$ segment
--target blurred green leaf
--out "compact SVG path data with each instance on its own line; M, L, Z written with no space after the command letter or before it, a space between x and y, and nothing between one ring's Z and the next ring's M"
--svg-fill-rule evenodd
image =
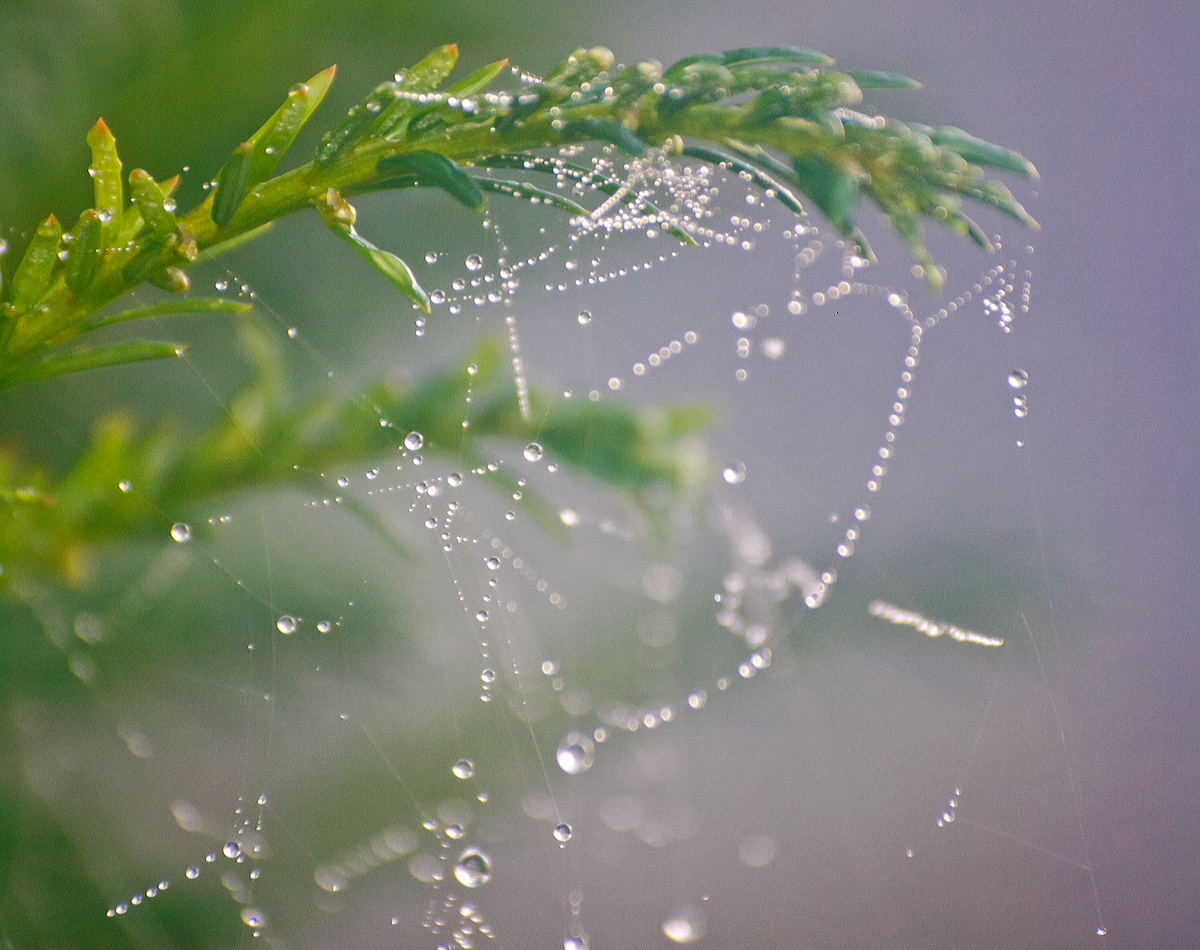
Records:
M236 148L218 174L211 210L212 219L218 228L223 228L233 217L242 201L249 183L251 171L255 158L253 146L247 141Z
M473 180L480 189L511 197L552 206L573 214L587 216L589 210L566 196L543 190L524 182L480 177Z
M825 54L811 49L789 46L764 46L760 47L745 47L724 51L721 55L722 62L726 65L800 64L815 64L826 65L834 63L834 59Z
M11 307L16 314L24 313L37 302L48 289L54 268L58 261L57 256L62 236L61 226L52 213L38 227L13 277L11 287Z
M216 298L191 298L183 300L166 300L154 304L122 310L115 313L94 316L80 327L82 333L123 322L168 315L210 313L243 314L252 310L252 305L246 302Z
M423 150L415 150L381 158L376 166L377 173L385 180L412 177L418 185L431 185L440 188L460 203L473 210L481 211L485 208L482 194L472 178L466 174L456 162L437 153Z
M143 169L135 169L128 175L132 199L138 210L144 223L151 233L159 235L172 233L176 223L171 196L178 181L178 175L163 184L159 184Z
M178 344L146 341L127 341L90 350L82 350L66 354L52 353L21 365L0 377L0 389L15 385L65 374L115 365L174 357L182 355L182 349Z
M301 129L322 101L334 78L336 67L331 66L290 90L286 100L269 120L246 141L254 152L248 176L247 186L252 187L268 178L290 146Z
M447 94L464 95L471 95L483 89L488 85L508 66L509 60L506 58L484 66L476 70L463 79L447 88Z
M78 297L82 295L91 284L100 265L102 239L101 235L102 223L98 212L94 209L85 209L72 233L72 239L67 246L67 256L64 271L65 282L71 293Z
M854 218L859 198L859 181L826 159L812 154L796 157L793 162L801 190L815 203L829 221L846 236L854 230Z
M106 249L117 245L124 204L121 170L122 165L117 153L115 138L101 117L86 136L92 157L90 172L93 178L95 210L99 212L102 223L102 247Z
M878 88L889 89L921 89L921 84L917 81L903 75L885 72L864 70L852 70L847 73L855 82L860 89Z
M355 211L335 190L331 189L325 198L315 203L319 215L324 223L346 243L411 300L426 314L431 310L428 294L420 286L411 268L400 257L377 247L357 233L354 227Z

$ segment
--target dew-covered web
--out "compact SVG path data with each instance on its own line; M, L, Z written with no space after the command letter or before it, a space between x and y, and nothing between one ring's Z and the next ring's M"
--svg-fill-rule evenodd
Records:
M209 944L258 938L277 946L558 947L738 944L738 935L854 934L912 947L1013 925L1014 908L1055 906L1070 940L1104 933L1065 726L1054 701L1062 672L1027 434L1036 382L1022 367L1022 325L1038 318L1031 299L1033 249L1018 235L931 297L896 246L871 266L817 219L796 216L746 178L687 156L576 148L491 175L553 191L593 209L586 217L498 197L470 244L426 248L417 273L434 306L427 318L400 301L389 343L410 379L468 358L478 337L500 340L513 397L535 433L549 413L585 403L640 409L665 427L664 405L696 404L716 410L712 428L676 441L661 433L679 478L676 490L612 488L570 464L543 438L460 449L394 423L395 450L348 469L309 473L316 488L224 501L176 525L131 595L192 615L188 666L161 670L143 695L111 698L120 739L108 780L121 789L129 858L110 878L113 925L158 933L144 905L173 903ZM960 438L931 431L923 375L940 385L986 366L965 388L985 395L961 410L1015 491L994 504L996 519L1031 526L1030 542L967 565L937 542L937 486L910 465L972 471ZM332 346L313 343L255 283L248 272L215 271L216 289L248 296L300 375L351 395L362 381ZM199 385L224 412L243 413L198 357L188 357ZM984 351L967 366L956 366L955 334ZM455 409L466 432L479 420L470 393ZM903 537L913 521L929 526L923 539Z

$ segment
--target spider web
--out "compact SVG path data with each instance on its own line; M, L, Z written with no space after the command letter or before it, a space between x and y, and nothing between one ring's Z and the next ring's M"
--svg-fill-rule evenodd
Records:
M530 388L570 401L639 406L703 402L720 408L716 428L685 446L682 490L631 497L579 474L541 443L490 446L482 462L397 429L395 451L353 469L315 473L321 489L232 499L179 526L129 590L145 631L179 628L186 640L137 690L109 688L87 657L86 617L74 658L107 714L104 726L73 737L96 757L86 770L119 843L92 837L93 864L112 895L109 917L145 941L188 930L199 946L258 938L277 946L646 946L671 942L953 946L1002 938L1013 945L1093 946L1104 929L1075 781L1069 717L1055 704L1071 671L1070 622L1055 613L1034 475L1037 381L1022 369L1022 327L1033 319L1032 248L997 236L998 252L984 263L946 247L952 277L942 298L927 297L898 245L879 249L890 266L869 266L817 221L796 217L729 171L660 153L634 163L607 149L551 156L625 184L596 214L568 222L535 207L495 202L486 220L432 248L396 221L446 212L438 196L385 197L362 209L359 226L416 261L436 307L426 319L391 297L353 296L301 229L280 229L312 264L287 290L252 256L214 273L216 289L250 295L306 379L351 394L374 374L401 366L412 379L462 357L481 334L504 341L514 394L528 414ZM191 387L218 412L232 408L227 375L194 343ZM563 172L558 190L583 199L595 180ZM92 787L80 777L57 797L65 811ZM702 246L686 249L665 229L684 227ZM330 330L329 305L356 313ZM487 477L497 471L514 486L502 494Z

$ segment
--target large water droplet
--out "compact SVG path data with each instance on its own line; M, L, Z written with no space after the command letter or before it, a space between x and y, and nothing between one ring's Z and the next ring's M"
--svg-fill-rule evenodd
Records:
M466 259L465 263L468 270L474 272L478 271L483 267L481 255L471 254Z
M464 758L457 761L452 767L453 774L458 778L464 780L470 778L474 775L474 763L469 759Z
M592 312L585 310L579 313L577 318L580 325L586 325L590 323L592 319Z
M1025 387L1028 383L1028 372L1018 369L1009 374L1008 379L1008 384L1015 389L1020 389Z
M418 431L412 431L404 438L404 447L410 451L416 451L421 449L424 444L424 439L423 434Z
M266 916L262 911L256 908L247 907L242 910L241 914L241 918L246 925L252 927L260 927L265 924Z
M588 950L589 945L587 936L582 934L578 936L569 936L563 939L563 950Z
M723 470L722 475L724 481L728 484L733 485L740 484L745 480L746 474L746 468L744 464L740 462L736 462L726 466Z
M451 487L459 487L463 481L463 477L461 473L454 472L447 476L447 484Z
M229 858L237 858L241 852L239 845L235 842L232 841L225 844L222 850L225 856Z
M705 925L703 915L695 908L691 906L686 906L678 909L673 916L664 923L662 928L665 935L675 943L684 944L693 942L700 939L705 933Z
M594 743L588 735L573 730L564 736L556 752L556 760L562 770L568 774L573 775L585 772L593 765Z
M490 570L495 570L499 568L501 562L499 558L493 556L486 559L485 564Z
M569 841L572 836L572 829L570 825L566 823L559 823L553 830L553 836L558 842L563 843Z
M177 542L182 543L189 540L192 532L189 524L180 522L173 525L170 531L171 537Z
M527 461L535 462L541 459L543 455L543 449L542 445L536 442L531 442L525 448L523 454Z
M290 634L294 633L297 627L297 621L292 615L283 615L276 621L276 626L279 631L284 634Z
M454 874L459 883L466 887L478 887L490 880L491 874L491 864L489 856L477 848L471 847L463 851L454 867Z
M495 681L496 677L495 671L490 669L484 669L481 673L481 679L485 684L489 684Z

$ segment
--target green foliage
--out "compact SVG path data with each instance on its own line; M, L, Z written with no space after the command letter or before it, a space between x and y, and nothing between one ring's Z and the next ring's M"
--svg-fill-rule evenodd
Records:
M941 274L923 245L922 220L929 218L989 249L986 235L962 210L963 198L993 207L1030 227L1037 226L1001 183L985 178L984 167L1033 177L1037 172L1020 155L952 129L907 124L854 111L866 88L915 89L906 77L874 72L835 72L824 54L794 47L756 47L688 57L665 69L658 62L616 67L607 49L577 50L540 81L521 79L514 88L487 92L506 72L507 61L491 63L442 91L459 55L452 44L438 48L398 78L379 84L321 139L311 159L278 175L276 168L334 80L333 66L292 89L275 114L230 154L204 201L182 212L176 208L177 176L160 183L139 168L124 179L114 137L102 119L88 133L95 201L67 234L52 214L38 226L20 256L0 257L0 390L63 374L179 355L177 342L131 340L90 347L75 339L118 323L186 313L229 315L256 367L252 381L231 400L231 411L199 433L167 421L141 432L123 417L106 418L66 471L54 475L13 448L0 452L0 611L27 611L40 619L56 593L90 591L112 549L165 538L171 523L214 496L316 483L317 473L392 449L410 428L423 432L429 451L446 451L485 475L486 441L540 442L578 472L646 499L658 488L677 489L707 476L696 471L686 443L712 421L709 410L694 406L635 411L606 404L567 404L531 393L533 426L520 412L497 344L484 340L464 360L408 389L380 382L350 399L325 394L301 400L288 385L284 358L246 303L216 298L166 297L148 305L122 308L118 301L146 282L173 295L188 290L188 268L265 233L281 217L312 208L326 226L425 313L431 302L407 263L358 234L352 196L432 186L476 214L494 197L535 202L547 218L590 214L586 204L524 179L544 174L565 177L656 221L682 244L695 244L693 223L672 216L623 183L546 151L590 142L638 156L653 148L719 165L743 176L798 216L808 201L867 256L872 254L857 226L863 196L883 211L936 288ZM65 869L79 877L66 828L47 867L29 868L22 830L11 816L45 810L29 788L0 782L0 890L20 875L30 894ZM0 634L0 685L28 674L70 680L61 662L41 661L46 645ZM65 946L52 914L35 903L0 910L0 919ZM548 531L555 522L526 491L526 503ZM90 915L97 900L86 881L74 890ZM460 409L470 386L472 427L463 429ZM389 544L396 544L366 511L355 512ZM490 474L497 487L512 490L502 474Z

